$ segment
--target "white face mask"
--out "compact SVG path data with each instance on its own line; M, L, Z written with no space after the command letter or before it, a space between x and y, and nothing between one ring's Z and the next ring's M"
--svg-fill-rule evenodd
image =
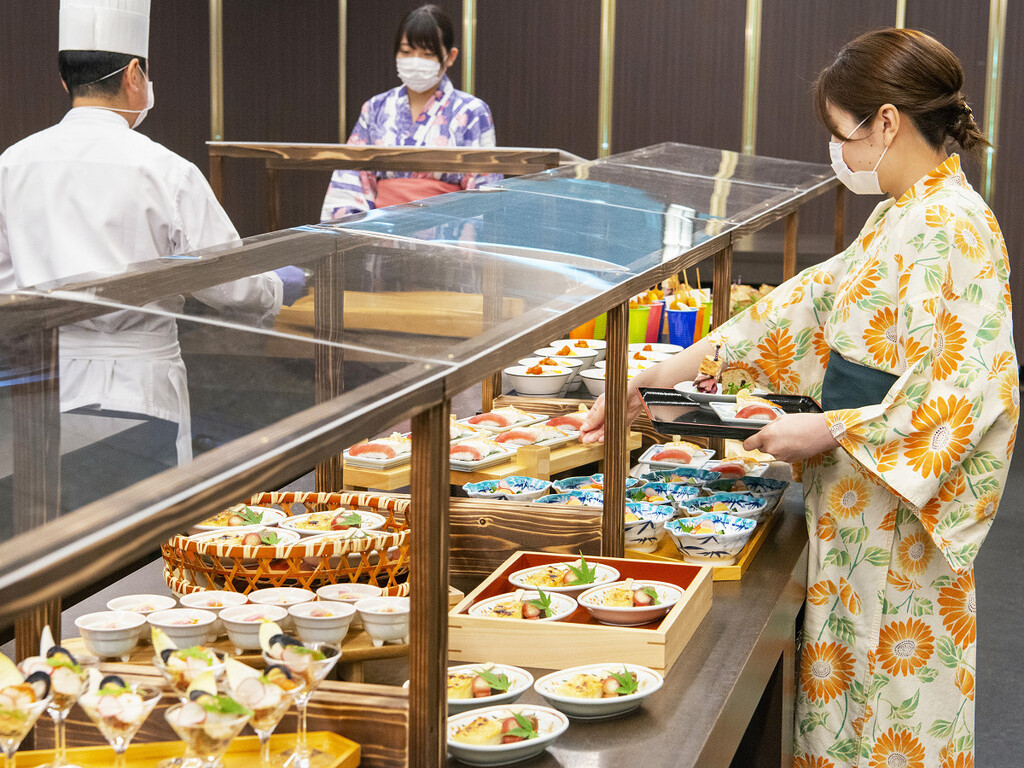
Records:
M831 167L840 181L855 194L862 195L878 195L883 194L876 171L889 147L886 147L872 171L852 171L843 158L842 147L849 139L848 135L846 141L840 142L829 141L829 152L831 160ZM866 122L871 118L864 118L850 133L850 137Z
M122 109L118 110L104 107L94 107L120 113L133 113L138 115L131 125L132 129L138 128L155 104L155 96L153 82L147 78L147 106L141 110L126 110ZM125 70L129 65L125 66L93 82L99 82L115 75ZM85 85L90 85L93 83L89 83Z
M409 56L407 57L396 57L397 72L400 79L409 90L419 93L433 90L442 79L441 63L434 59L422 58L418 56Z

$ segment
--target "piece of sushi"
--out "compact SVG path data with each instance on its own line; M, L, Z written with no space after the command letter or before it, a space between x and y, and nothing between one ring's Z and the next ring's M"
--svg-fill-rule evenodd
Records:
M470 417L467 421L471 424L483 426L506 427L529 420L529 415L519 409L511 406L497 409Z
M411 451L411 439L403 436L397 432L386 438L382 438L368 441L351 446L348 451L350 456L368 459L377 459L381 460L392 459Z
M658 451L651 455L650 460L656 462L668 462L684 464L689 464L693 458L693 451L680 447L670 446Z
M585 408L576 412L564 414L552 418L544 422L546 426L558 427L575 431L579 431L583 423L587 416L588 412Z
M726 460L716 464L713 471L720 473L722 479L736 479L741 478L746 475L747 471L746 465L743 461L737 460L730 461Z
M518 447L518 446L535 444L544 441L568 437L566 433L556 427L548 426L537 426L533 427L514 428L497 436L494 441L500 443L507 447L511 446Z
M450 446L450 460L469 462L481 461L496 452L504 450L501 445L491 440L474 438Z
M737 410L735 418L740 419L747 419L773 421L779 417L779 413L776 408L756 403L745 406Z

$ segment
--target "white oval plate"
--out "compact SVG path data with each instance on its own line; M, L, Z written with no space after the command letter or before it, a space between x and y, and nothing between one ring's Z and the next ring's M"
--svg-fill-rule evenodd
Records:
M577 609L577 601L565 595L544 590L545 594L550 596L554 615L533 620L499 619L505 621L558 621L571 615ZM476 603L468 609L468 615L490 618L500 618L491 616L489 610L494 604L512 599L516 593L508 592ZM522 602L539 598L539 593L535 590L523 592Z
M541 587L546 594L551 593L568 595L574 597L595 586L613 582L619 579L619 572L615 569L604 564L588 562L588 566L596 570L595 581L590 583L569 586ZM526 581L529 575L547 568L551 565L561 566L563 571L568 571L565 563L552 563L523 569L510 574L508 578L513 587L529 590L536 590L539 586ZM577 565L579 561L573 561L571 565Z
M697 391L693 381L685 381L677 384L672 388L676 391L687 395L696 402L708 404L715 403L736 403L736 395L714 394L705 393ZM751 390L751 394L758 396L773 394L765 390Z
M533 688L552 706L574 719L600 719L617 716L631 711L639 707L646 698L663 686L663 677L655 671L639 665L627 663L604 663L576 667L549 674L537 680ZM614 672L619 673L624 670L637 675L638 691L629 695L610 698L592 699L569 697L555 693L557 685L579 673L592 673L603 678Z
M510 684L509 689L503 693L485 697L464 699L448 698L448 714L453 715L475 709L502 704L510 704L514 702L527 690L533 685L534 677L526 670L515 666L500 664L493 664L489 671L497 675L504 674L508 677ZM484 668L484 664L477 663L448 667L448 674L475 672Z
M325 517L332 517L349 513L359 514L361 521L357 529L348 529L368 531L381 529L385 524L387 519L378 513L357 509L340 509L329 512L315 512L290 517L280 523L279 527L285 530L294 531L303 537L335 532L331 530L300 527L302 523L311 519L319 519Z
M449 717L447 723L447 747L453 756L466 764L476 766L492 766L505 765L521 761L541 753L569 727L569 720L565 715L552 708L538 705L516 705L501 705L473 710ZM538 738L509 744L489 745L471 745L453 741L452 736L458 729L480 716L511 717L514 711L526 716L532 715L538 717Z
M713 402L709 404L723 423L744 426L763 426L775 420L761 418L757 419L743 418L737 418L736 414L740 408L737 402L731 403ZM784 415L784 411L776 406L775 410L779 416Z
M600 595L607 589L614 586L625 586L625 581L595 587L583 593L580 597L579 604L589 611L594 618L601 623L622 626L639 626L654 622L665 616L683 596L683 589L676 585L647 579L638 579L633 582L636 587L652 586L658 592L658 605L638 607L619 607L605 606L600 603Z
M702 468L715 455L715 451L708 449L699 449L693 452L691 461L687 463L675 460L663 460L653 461L652 456L662 450L675 447L672 443L652 445L640 458L639 463L648 464L654 469L682 467Z

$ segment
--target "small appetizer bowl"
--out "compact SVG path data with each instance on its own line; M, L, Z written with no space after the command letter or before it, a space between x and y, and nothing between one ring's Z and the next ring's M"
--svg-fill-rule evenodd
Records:
M788 485L788 482L769 478L750 476L745 476L737 480L727 479L721 479L707 485L705 490L713 492L732 492L747 493L751 495L767 499L768 503L767 509L773 509L780 501Z
M597 351L596 363L604 360L606 356L606 341L597 339L560 339L552 342L546 346L560 350L566 345L575 350L591 349Z
M383 592L382 588L373 584L350 583L340 583L323 586L315 591L320 601L326 601L346 603L355 607L356 603L362 599L381 596ZM362 622L357 611L353 616L351 628L362 627Z
M146 617L136 612L114 610L84 614L74 621L88 651L99 658L118 658L125 663L129 660L131 651L138 643L146 625Z
M638 487L627 490L627 501L634 502L647 502L655 504L671 505L678 511L685 504L698 498L700 491L696 487L671 483L651 482Z
M590 369L598 358L599 350L593 349L576 348L571 345L551 346L535 350L534 354L540 357L550 357L557 360L564 358L579 360L582 364L580 373L582 374L585 370ZM565 346L569 347L570 351L568 355L562 354L558 354Z
M279 606L286 609L286 614L281 623L282 630L286 632L294 631L295 626L291 616L287 614L287 610L290 606L301 603L309 602L315 599L316 594L311 590L294 587L278 587L255 590L248 594L249 601L254 604Z
M218 621L218 615L211 611L189 608L178 608L154 612L147 615L146 619L150 625L161 629L175 644L179 648L187 648L203 644L212 634L214 624Z
M666 343L646 343L641 342L628 344L628 349L631 354L637 352L647 353L648 352L670 356L682 351L684 348L678 345Z
M574 374L578 374L583 365L582 359L570 357L560 357L558 358L550 358L557 361L558 366L566 368L571 368ZM518 360L518 365L528 367L539 365L541 360L547 359L543 357L532 356Z
M522 476L511 476L500 480L490 480L466 484L462 487L470 497L500 500L532 501L548 493L552 483L548 480Z
M496 766L519 762L540 754L568 728L569 720L564 714L546 706L514 704L493 706L449 716L447 723L447 746L450 753L459 761L472 766ZM534 738L506 744L490 744L478 745L459 742L454 738L459 730L479 717L501 720L513 717L514 712L526 717L536 717L538 735Z
M543 616L536 619L515 619L508 617L494 616L491 611L499 603L514 601L516 593L512 592L502 594L477 602L468 609L468 615L508 620L531 621L558 621L568 617L575 612L577 605L576 600L566 595L544 590L544 594L550 598L552 613L548 616ZM524 602L540 599L539 591L535 590L522 592L520 600Z
M553 486L557 492L562 493L572 491L583 491L592 490L600 492L603 490L603 485L604 481L602 472L588 476L577 476L553 481ZM629 489L644 484L638 478L626 477L626 488Z
M365 598L354 604L363 624L375 647L381 647L387 642L396 641L408 644L410 604L408 597L381 596Z
M508 377L512 386L516 392L522 395L553 396L564 390L575 374L572 368L561 366L539 366L540 373L529 373L529 367L518 365L503 369L503 373Z
M488 668L486 664L477 663L448 667L448 714L452 715L475 709L501 704L510 704L519 699L521 695L533 685L534 678L527 670L510 665L494 664ZM470 687L469 697L453 697L452 693L456 690L464 692L464 684L453 689L452 676L459 678L470 675L475 675L481 670L485 670L496 676L504 674L510 684L506 691L488 696L474 697Z
M357 536L359 531L368 531L382 529L386 522L386 518L379 514L367 511L338 509L330 512L316 512L293 516L280 523L279 527L284 531L293 531L304 537L335 531L331 526L333 519L340 516L343 520L349 514L359 515L360 521L358 525L353 525L346 529L337 529L342 533L350 531L352 536Z
M267 620L281 623L288 615L288 611L285 607L278 605L242 605L223 609L220 614L220 618L224 625L230 642L235 648L237 653L241 654L244 650L260 650L259 629L263 621Z
M294 604L288 607L288 612L293 620L300 640L304 643L320 642L340 645L347 634L356 611L354 604L330 601L317 601Z
M642 482L663 482L694 486L702 488L721 478L719 473L707 470L687 467L676 467L678 468L657 470L642 475Z
M107 601L106 606L109 611L125 611L137 614L144 617L151 613L158 611L165 611L176 607L177 601L172 597L154 594L137 594L113 598Z
M603 369L592 368L592 369L583 370L580 375L589 394L596 398L605 393L605 373Z
M546 593L563 594L574 598L593 586L618 580L620 574L615 568L599 563L587 563L587 567L594 571L594 580L584 583L551 585L534 583L530 578L537 578L547 570L552 569L565 573L569 571L568 565L579 567L581 561L558 563L531 567L519 570L509 575L508 580L513 587L531 590L536 590L539 586Z
M600 491L569 491L562 493L558 493L545 495L535 500L535 503L568 505L573 506L603 507L603 493Z
M732 493L720 492L704 497L700 497L687 503L681 510L685 515L692 517L704 514L726 514L756 521L760 519L768 504L768 499L760 498L748 493Z
M234 526L226 523L220 525L209 522L214 516L192 526L189 530L190 535L227 528L272 527L288 517L283 511L269 507L260 507L248 505L248 509L260 516L259 522Z
M225 633L224 625L219 618L220 611L231 606L245 605L249 601L247 596L237 592L221 590L208 590L195 592L184 595L178 600L183 607L205 610L215 613L218 617L210 629L208 639L213 640Z
M665 523L672 518L675 513L674 507L643 502L636 503L628 502L625 518L625 547L640 552L649 553L655 551L664 532Z
M653 587L659 596L656 604L646 606L620 607L602 605L607 590L626 587L626 582L617 582L592 588L580 595L580 605L587 609L596 620L605 624L623 626L639 626L659 620L671 610L683 595L683 589L670 583L648 580L636 580L631 583L634 589Z
M663 684L663 677L654 670L636 664L624 663L603 663L576 667L549 674L535 681L534 688L548 704L574 719L597 720L616 716L632 711L640 706L647 697L661 688ZM568 695L573 679L580 674L606 679L614 674L636 675L637 689L634 693L597 698Z
M737 556L747 543L756 525L756 521L723 514L704 514L696 517L675 519L665 526L677 549L686 561L701 564L728 565L734 563ZM717 529L716 532L696 532L703 521Z

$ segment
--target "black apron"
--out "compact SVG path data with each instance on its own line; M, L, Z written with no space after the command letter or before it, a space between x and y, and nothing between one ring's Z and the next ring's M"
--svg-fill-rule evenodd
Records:
M898 379L896 375L874 369L848 361L834 350L830 350L830 355L822 386L821 404L824 411L859 408L864 406L880 404Z

